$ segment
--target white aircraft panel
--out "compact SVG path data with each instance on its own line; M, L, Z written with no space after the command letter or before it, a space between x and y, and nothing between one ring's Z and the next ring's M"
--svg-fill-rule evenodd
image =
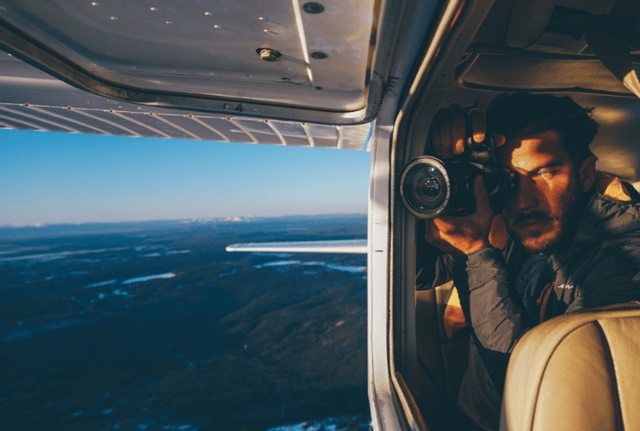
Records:
M310 107L314 109L351 112L364 109L367 98L367 75L372 61L369 45L373 33L376 2L372 0L345 0L257 2L246 0L227 1L121 0L0 0L0 23L20 38L49 52L54 51L56 58L99 81L137 90L202 96ZM54 64L40 56L44 63Z
M232 244L226 247L226 252L280 252L303 253L334 253L357 254L368 254L367 239L360 240L346 240L324 241L277 242L271 243L244 243Z
M150 137L248 143L259 143L292 146L320 147L359 150L365 149L371 133L371 123L337 126L255 118L230 116L156 108L127 103L84 92L57 79L7 54L0 51L0 128L143 137Z

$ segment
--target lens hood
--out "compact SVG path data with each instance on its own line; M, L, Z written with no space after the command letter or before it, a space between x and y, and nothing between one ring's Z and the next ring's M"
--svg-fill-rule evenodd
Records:
M447 168L442 160L431 156L423 156L414 160L406 166L401 175L400 184L400 195L405 208L414 216L421 219L431 219L443 214L449 205L451 198L451 179Z

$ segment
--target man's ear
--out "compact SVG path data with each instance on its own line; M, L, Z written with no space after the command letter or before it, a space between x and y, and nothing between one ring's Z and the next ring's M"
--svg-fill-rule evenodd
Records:
M595 181L596 171L596 163L597 159L595 156L591 156L584 160L578 172L578 176L582 192L588 191L593 185Z

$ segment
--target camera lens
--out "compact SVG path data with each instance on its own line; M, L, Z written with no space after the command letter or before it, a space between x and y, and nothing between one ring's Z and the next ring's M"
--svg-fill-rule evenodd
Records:
M422 210L433 210L443 203L446 196L447 180L443 172L440 171L437 166L427 164L414 167L409 171L405 179L405 191L411 195L411 199L415 206Z
M406 167L401 177L401 197L407 209L415 216L421 218L434 218L443 212L447 205L451 191L449 177L446 169L442 162L435 157L425 156L415 160Z
M425 196L435 198L440 194L441 190L441 184L439 180L434 176L430 176L423 181L421 185L421 189Z

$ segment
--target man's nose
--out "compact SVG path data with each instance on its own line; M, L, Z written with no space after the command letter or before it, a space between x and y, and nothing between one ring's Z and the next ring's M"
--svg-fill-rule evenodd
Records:
M524 176L520 176L517 181L516 196L514 197L516 209L523 211L535 208L539 203L535 181L531 178Z

